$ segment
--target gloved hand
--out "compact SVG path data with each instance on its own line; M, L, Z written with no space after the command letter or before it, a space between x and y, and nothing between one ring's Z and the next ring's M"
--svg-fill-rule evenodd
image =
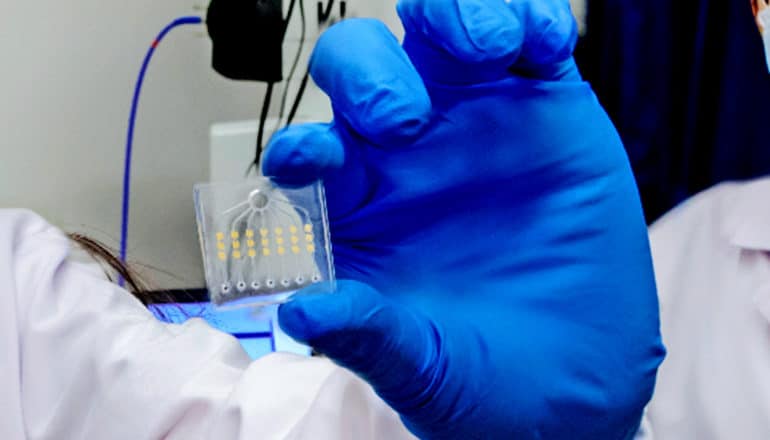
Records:
M567 0L401 0L398 10L406 31L403 49L379 21L350 19L331 28L320 38L311 60L312 78L332 98L335 122L292 127L273 137L264 157L263 172L279 183L292 185L323 177L326 186L336 271L340 280L336 295L300 295L279 309L282 329L365 378L417 436L428 438L622 439L633 435L653 388L656 369L664 355L658 328L657 301L644 221L635 185L620 140L588 85L581 80L571 56L577 35Z

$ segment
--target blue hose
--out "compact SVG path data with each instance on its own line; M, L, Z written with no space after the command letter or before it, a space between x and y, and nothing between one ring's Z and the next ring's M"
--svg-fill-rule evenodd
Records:
M145 75L155 50L164 37L173 29L179 26L186 25L203 24L203 18L196 16L179 17L171 22L160 32L151 45L147 52L136 82L128 124L125 154L122 209L121 230L120 260L126 262L129 217L130 191L131 168L135 122L142 87ZM119 281L121 286L125 285L122 277Z

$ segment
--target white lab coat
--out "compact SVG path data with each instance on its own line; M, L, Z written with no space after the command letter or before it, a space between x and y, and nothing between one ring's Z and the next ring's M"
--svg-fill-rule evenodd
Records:
M390 439L413 438L404 428L397 415L378 399L369 386L355 376L325 360L275 354L252 363L235 339L211 328L198 318L180 326L160 323L132 296L105 280L97 266L72 261L68 238L31 212L0 209L0 440L32 439L186 439Z
M742 184L722 184L695 197L674 210L652 226L650 236L660 298L662 334L669 353L659 371L656 389L647 413L647 438L658 440L770 440L770 178Z

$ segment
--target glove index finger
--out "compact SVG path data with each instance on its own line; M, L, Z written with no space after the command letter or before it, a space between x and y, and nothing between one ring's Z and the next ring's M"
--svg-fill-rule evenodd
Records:
M375 19L347 19L331 27L320 37L310 61L310 72L315 82L330 98L337 117L341 117L359 134L376 145L385 146L403 144L402 140L419 134L430 118L431 110L430 98L421 78L396 39L384 24Z
M517 57L524 40L524 29L513 9L509 7L504 0L400 0L397 9L407 35L419 35L461 61L476 63L508 59L512 62Z
M570 59L577 40L577 24L572 14L568 0L539 1L535 0L399 0L398 12L406 32L404 47L423 76L442 83L473 83L500 79L510 75L510 70L526 70L540 79L553 79L554 65L559 66Z
M265 151L262 162L262 170L264 175L270 177L277 183L288 185L306 185L313 181L326 178L342 167L345 159L344 147L339 137L334 134L331 124L296 124L276 133L271 139Z

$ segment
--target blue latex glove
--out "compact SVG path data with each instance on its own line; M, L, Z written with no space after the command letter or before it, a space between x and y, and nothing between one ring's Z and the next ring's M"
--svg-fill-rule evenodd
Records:
M341 281L335 295L300 295L279 310L283 330L364 377L416 435L426 438L622 439L633 435L653 388L656 370L664 355L659 335L657 301L645 226L635 184L619 138L588 85L581 80L571 56L577 34L567 1L481 0L402 0L398 9L407 34L402 48L384 26L375 20L349 20L332 27L320 39L310 62L313 79L332 98L335 122L293 127L274 136L264 158L263 172L282 184L299 184L321 177L326 185L336 270Z

